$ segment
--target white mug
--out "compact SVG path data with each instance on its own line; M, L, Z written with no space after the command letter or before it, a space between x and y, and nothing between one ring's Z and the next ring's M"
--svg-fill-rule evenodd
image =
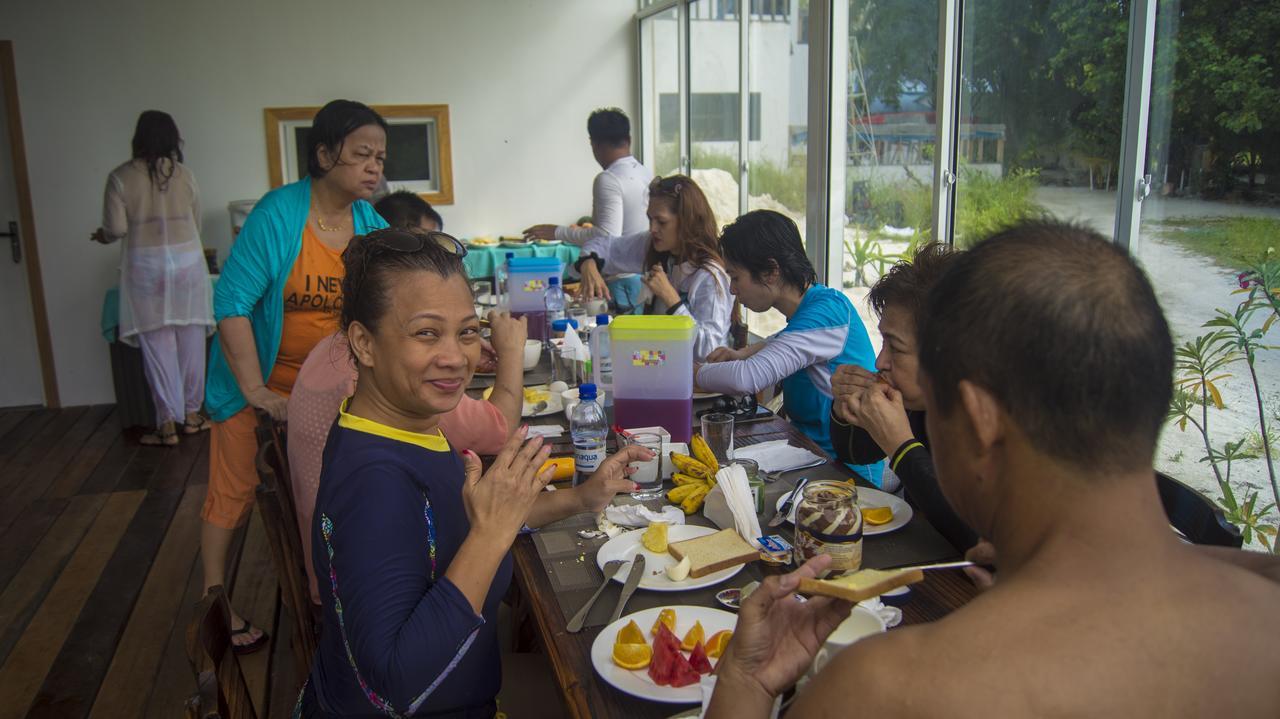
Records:
M863 638L886 631L885 623L877 614L861 606L855 605L850 614L827 638L816 654L810 668L797 684L797 688L803 688L807 681L819 672L842 650Z

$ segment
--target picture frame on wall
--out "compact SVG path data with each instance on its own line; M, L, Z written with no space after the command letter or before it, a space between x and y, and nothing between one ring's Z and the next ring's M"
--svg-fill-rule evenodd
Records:
M388 122L387 157L384 172L391 190L408 190L416 193L433 205L448 205L453 203L453 189L448 105L370 105ZM272 188L296 181L305 176L308 150L306 139L312 121L320 106L304 107L277 107L264 109L269 180Z

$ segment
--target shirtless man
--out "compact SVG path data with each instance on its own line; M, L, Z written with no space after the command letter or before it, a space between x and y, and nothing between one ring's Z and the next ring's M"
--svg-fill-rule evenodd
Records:
M1124 252L1087 229L1038 221L1011 228L980 244L956 262L931 293L918 328L921 378L926 397L928 430L942 490L959 515L991 543L998 558L999 582L943 621L898 629L857 643L831 661L796 700L791 717L1216 716L1280 716L1280 690L1274 658L1280 634L1280 591L1270 556L1184 545L1171 532L1156 491L1151 461L1171 394L1172 341L1148 279ZM708 717L767 717L776 696L792 685L849 605L820 599L799 604L792 595L799 574L811 575L826 565L821 557L789 576L769 579L743 606L735 635L717 670L718 681Z

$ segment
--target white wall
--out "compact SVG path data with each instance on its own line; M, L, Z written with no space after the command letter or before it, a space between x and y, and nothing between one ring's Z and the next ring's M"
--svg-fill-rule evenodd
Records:
M20 98L59 388L64 405L114 401L107 348L97 329L103 292L115 282L119 250L91 245L86 237L100 223L103 182L110 169L127 158L133 125L140 110L155 108L173 113L185 138L186 160L203 190L205 243L225 256L231 238L226 202L259 196L268 189L262 110L268 106L317 105L340 96L373 104L444 103L450 105L455 205L439 207L451 232L460 235L513 233L534 222L571 221L590 211L590 181L596 171L587 142L584 120L593 108L614 104L634 115L634 0L379 0L357 4L335 0L114 0L45 0L0 4L0 36L14 40Z

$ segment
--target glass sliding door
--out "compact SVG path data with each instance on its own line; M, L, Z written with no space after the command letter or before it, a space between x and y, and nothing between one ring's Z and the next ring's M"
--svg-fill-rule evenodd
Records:
M740 30L737 0L695 0L688 4L689 22L689 71L688 126L692 151L691 162L692 176L706 195L719 226L726 224L739 216L739 140L741 129L739 100L740 80Z
M1178 347L1174 406L1156 455L1156 467L1220 502L1233 524L1254 526L1246 533L1254 549L1275 543L1276 510L1258 511L1280 500L1268 455L1274 461L1280 448L1280 351L1258 348L1252 357L1231 347L1244 334L1267 330L1249 343L1280 345L1280 325L1269 324L1278 315L1277 286L1280 282L1280 202L1271 186L1280 169L1276 153L1280 116L1275 79L1280 20L1255 3L1231 2L1228 8L1212 4L1163 0L1157 4L1155 49L1144 174L1151 178L1149 195L1139 203L1140 229L1129 245L1152 280ZM1204 383L1196 365L1219 363ZM1224 319L1225 325L1205 327L1206 322Z
M1129 2L1077 2L1029 3L1016 0L965 0L962 23L954 235L955 243L963 247L1011 221L1046 211L1060 217L1078 220L1109 236L1114 229L1129 20Z
M639 24L642 144L645 164L658 176L680 172L684 132L679 103L681 63L679 9L675 8L641 19Z

